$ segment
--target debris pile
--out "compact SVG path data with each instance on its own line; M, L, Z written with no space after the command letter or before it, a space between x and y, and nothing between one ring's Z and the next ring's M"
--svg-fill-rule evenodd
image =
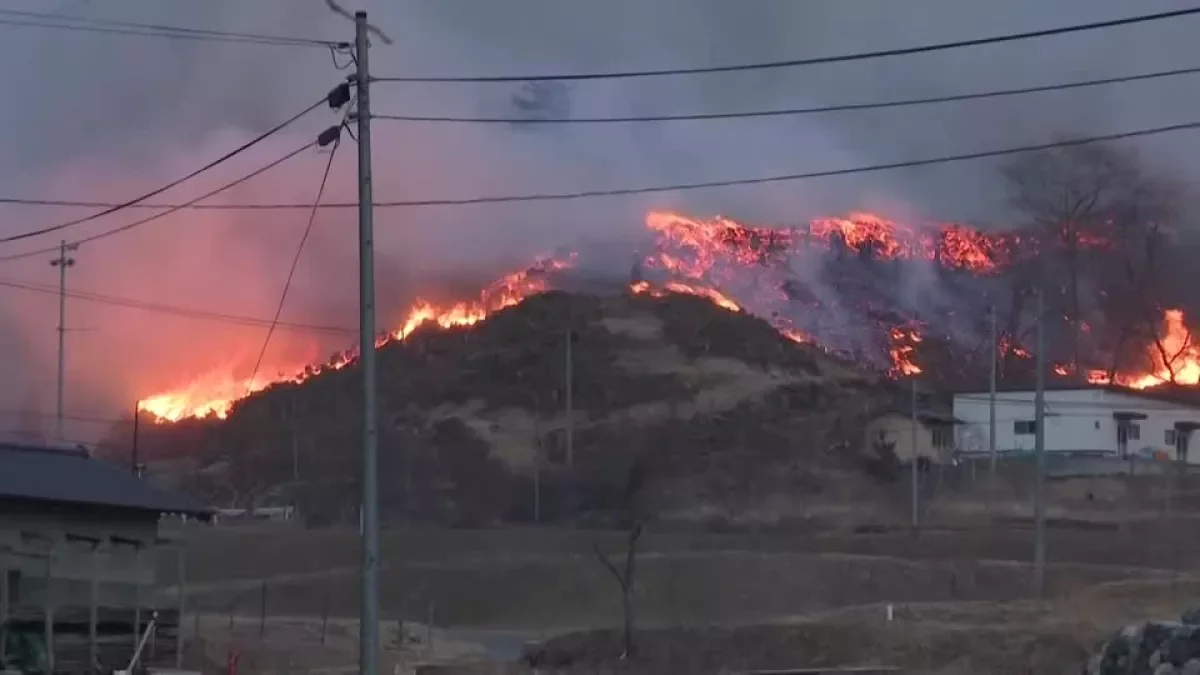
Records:
M1179 622L1155 621L1125 626L1100 646L1089 661L1083 675L1200 675L1200 609L1192 609L1183 613Z

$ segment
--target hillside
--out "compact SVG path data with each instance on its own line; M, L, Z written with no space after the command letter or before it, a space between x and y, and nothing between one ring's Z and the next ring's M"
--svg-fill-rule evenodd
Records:
M683 294L596 296L551 292L533 296L472 326L449 329L426 327L379 350L380 463L384 518L482 524L496 519L527 520L532 516L532 468L539 446L543 455L540 511L544 520L608 513L623 484L627 464L638 456L649 458L654 468L653 499L657 510L677 512L760 508L773 495L801 496L857 489L864 482L857 458L838 455L833 448L854 438L860 417L880 401L880 390L866 376L815 347L790 340L759 318L721 308L706 299ZM203 458L200 467L187 473L186 485L220 503L246 503L284 492L296 474L304 510L323 519L351 519L356 508L361 409L360 377L354 365L314 377L301 384L280 385L238 403L226 420L149 426L140 442L146 455L187 447ZM574 471L566 468L566 358L568 327L572 338Z

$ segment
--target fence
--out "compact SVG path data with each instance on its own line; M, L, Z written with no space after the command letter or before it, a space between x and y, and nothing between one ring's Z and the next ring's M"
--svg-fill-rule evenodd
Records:
M274 581L258 580L232 583L238 590L230 591L199 588L191 603L194 610L187 620L187 634L210 645L225 646L230 650L243 650L260 645L289 646L345 651L356 649L358 626L357 609L348 612L345 603L350 584L356 584L357 576L332 574ZM435 608L431 602L425 607L419 619L385 619L383 626L385 647L396 648L403 647L431 657L435 651Z

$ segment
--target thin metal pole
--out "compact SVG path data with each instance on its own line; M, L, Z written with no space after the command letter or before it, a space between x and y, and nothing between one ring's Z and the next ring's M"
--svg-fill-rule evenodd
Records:
M564 386L565 390L566 426L566 463L568 467L574 467L573 436L573 361L572 347L573 335L569 327L565 336L566 341L565 352L565 379Z
M1033 582L1035 598L1044 598L1045 554L1046 556L1044 496L1045 468L1045 374L1044 301L1041 288L1037 291L1036 361L1035 420L1035 461L1036 467L1034 493L1035 543L1034 550L1034 578Z
M918 439L917 382L915 376L911 381L911 458L910 466L911 480L911 525L914 532L918 530L920 525L919 506L919 466Z
M541 508L541 492L540 477L541 471L541 453L539 445L535 451L533 477L533 519L535 524L540 524Z
M72 267L76 261L72 258L68 257L67 252L78 249L78 244L68 245L65 239L60 242L59 255L49 263L53 266L59 268L59 306L57 331L58 335L57 376L56 421L56 440L61 444L64 440L65 338L65 310L66 272L68 267Z
M184 644L183 633L183 625L186 608L187 586L186 559L183 540L181 539L177 542L176 555L176 565L178 580L176 598L177 611L175 667L178 671L182 669L183 649Z
M53 674L56 660L56 653L54 635L54 618L56 595L56 590L52 573L53 559L52 555L46 557L45 582L43 594L43 634L44 646L47 656L47 669Z
M358 99L356 121L358 137L360 279L360 366L363 376L364 415L363 420L362 518L362 561L359 675L380 675L379 536L378 505L375 321L375 289L370 112L370 81L367 13L359 10L355 14L355 54L357 66L355 81Z
M999 347L998 342L996 306L992 304L990 314L990 340L989 344L990 364L989 409L989 448L990 470L991 475L995 477L997 469L996 424L997 380L997 364Z
M140 401L136 401L132 429L131 454L131 471L135 476L139 476L139 465L140 461L139 454L139 432L140 410Z
M99 609L99 573L100 561L99 544L95 544L91 552L91 566L89 604L88 639L89 651L89 662L95 668L99 663L98 613Z
M297 403L296 403L298 388L293 388L291 394L290 399L291 435L292 471L293 487L294 493L298 492L300 479L299 470L299 441L298 426Z
M9 582L10 576L9 565L7 556L0 557L0 626L8 625L10 599L10 591ZM0 638L0 664L5 663L7 639Z

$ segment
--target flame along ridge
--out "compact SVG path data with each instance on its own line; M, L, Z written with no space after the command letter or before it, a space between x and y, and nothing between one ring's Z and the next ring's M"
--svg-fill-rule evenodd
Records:
M721 289L722 278L731 274L728 268L760 267L773 258L783 259L805 246L833 246L835 241L853 251L869 250L878 257L930 260L948 268L984 275L1001 270L1022 242L1018 233L986 233L955 224L919 229L867 213L852 213L843 218L819 219L798 227L780 228L748 226L724 217L698 219L663 210L648 213L645 226L657 236L656 251L641 261L672 279L659 284L642 281L631 284L630 292L649 295L686 294L702 297L729 311L746 311L744 304ZM141 399L137 407L163 423L191 418L225 418L236 402L280 382L300 383L325 372L343 368L357 361L356 349L340 353L321 365L300 365L279 376L240 380L223 370L214 371L175 389ZM378 338L376 348L410 335L419 325L431 324L444 328L473 325L496 311L516 305L531 295L549 290L546 273L571 268L576 258L574 253L561 257L543 257L528 269L509 274L484 288L475 299L446 304L417 299L396 329ZM1097 369L1086 372L1088 382L1144 388L1172 381L1184 384L1200 384L1200 345L1194 345L1181 310L1166 311L1161 352L1155 344L1146 355L1153 368L1145 372L1120 372L1113 376ZM888 329L890 377L917 376L924 371L913 359L923 338L918 322ZM797 342L815 342L783 317L773 316L770 322L785 336ZM999 345L1002 353L1028 359L1029 352L1015 344ZM1071 375L1066 365L1054 366L1058 375Z

